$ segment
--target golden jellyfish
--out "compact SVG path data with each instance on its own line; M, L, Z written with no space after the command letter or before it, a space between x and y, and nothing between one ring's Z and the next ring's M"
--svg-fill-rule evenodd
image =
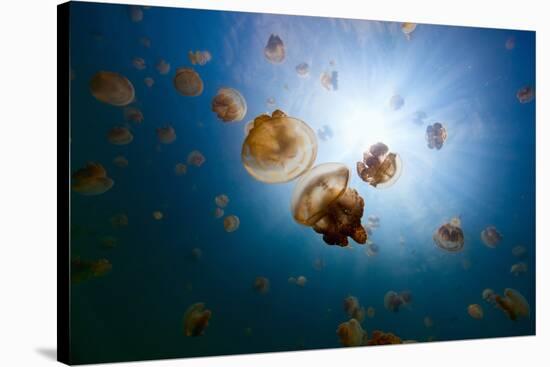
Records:
M171 68L170 64L165 61L166 60L160 59L162 60L159 60L156 66L157 71L162 75L168 74L169 73Z
M367 341L367 331L363 330L358 320L352 318L349 321L341 323L337 328L336 333L342 346L346 347L363 346Z
M173 143L176 139L175 129L172 126L169 125L156 129L156 133L158 138L158 141L163 144L169 144Z
M401 30L407 40L410 40L411 38L412 33L414 32L418 24L409 22L403 22L405 23L401 23Z
M198 96L202 94L204 87L203 81L197 72L190 68L178 68L174 77L173 82L175 88L181 95L186 96Z
M144 59L140 57L137 57L132 60L132 62L133 66L138 70L144 70L146 67L146 63Z
M215 204L220 208L224 208L228 205L229 201L229 197L228 196L224 194L219 194L221 195L216 196L214 202L215 200Z
M437 149L437 150L441 149L443 145L447 138L447 132L445 128L441 123L437 122L432 125L428 125L426 129L426 133L425 137L427 142L428 147L431 149Z
M293 180L311 168L317 155L317 141L314 131L303 121L288 116L280 110L275 110L271 116L264 114L260 115L254 119L253 124L243 143L241 154L243 164L248 173L257 180L267 183L283 183Z
M224 210L218 207L217 207L214 212L215 219L216 218L220 218L224 216Z
M495 295L495 301L497 306L512 320L516 320L520 318L529 317L530 315L530 307L526 299L516 290L510 288L506 288L504 292L504 296Z
M195 303L188 307L184 315L183 320L183 328L185 336L199 336L203 335L209 323L209 321L212 315L211 311L205 308L205 304L201 302Z
M524 246L520 245L519 245L512 248L512 252L513 256L520 258L525 256L527 252L526 248Z
M494 303L496 294L493 289L487 288L485 289L484 289L482 293L482 297L486 302L490 303Z
M257 292L261 294L265 294L269 291L270 287L270 283L268 278L261 276L257 276L253 284L253 289Z
M395 111L396 111L402 108L405 103L403 97L398 94L391 96L389 104L391 109Z
M402 168L402 162L400 156L396 153L389 152L388 146L380 142L371 146L368 151L364 152L362 161L357 163L357 172L359 176L363 181L376 188L386 188L392 185L397 181L401 174Z
M111 178L107 177L106 171L100 163L89 162L86 166L73 173L71 186L73 191L85 195L97 195L102 194L109 190L113 186L114 182Z
M129 129L125 127L115 127L108 131L107 138L109 142L110 143L114 145L126 145L132 142L133 140L133 136Z
M114 72L104 71L100 71L94 75L90 81L90 92L95 98L101 102L117 106L125 106L133 102L135 95L135 91L133 85L126 77Z
M365 311L364 307L361 307L358 300L355 296L349 296L344 299L343 307L344 305L344 310L350 318L355 319L361 322L364 320L365 316Z
M512 36L507 39L505 43L505 48L510 51L511 49L512 51L515 47L516 41L515 42L515 37Z
M144 118L143 114L139 108L131 106L129 106L124 108L124 117L126 121L130 121L137 124L141 124L142 123Z
M285 58L285 47L281 38L277 35L271 34L266 45L264 49L264 55L269 62L276 64L278 64L283 62Z
M371 337L366 344L366 345L370 346L377 345L384 345L401 344L403 343L400 337L397 336L392 333L388 332L378 331L380 330L374 330Z
M433 319L432 321L431 317L427 316L425 318L424 316L423 323L424 321L424 326L427 328L431 328L433 325Z
M300 77L305 78L309 76L309 74L310 68L308 63L304 62L299 64L295 67L296 72Z
M112 236L104 236L100 238L100 244L103 249L111 249L116 247L118 242L116 238Z
M323 87L324 88L329 91L336 91L338 88L338 73L337 71L333 71L329 72L325 71L320 76L320 82Z
M152 215L155 220L159 220L163 219L163 215L164 216L162 212L160 211L154 211Z
M232 88L220 88L217 93L216 96L212 99L211 106L212 111L216 113L218 119L226 123L231 122L236 122L240 121L245 117L247 110L247 106L246 101L240 92Z
M400 306L404 304L404 302L402 298L397 292L390 290L385 294L384 299L384 307L388 310L394 312L398 312L400 307Z
M124 213L118 213L110 218L110 222L112 227L116 229L128 226L128 221L129 223L128 216Z
M461 226L461 222L459 218L453 218L450 222L442 225L435 231L433 235L433 239L436 245L440 248L446 251L451 252L459 252L463 250L464 244L464 235Z
M139 6L129 6L129 8L128 10L130 18L132 22L141 22L143 19L143 11L141 7Z
M71 282L77 284L82 282L88 280L106 275L112 268L112 264L106 259L92 260L94 261L87 260L83 260L78 257L71 261Z
M516 96L518 100L521 104L525 104L531 102L535 97L535 89L530 86L526 86L521 88L517 91Z
M224 218L224 223L223 221L225 231L229 233L236 231L239 227L240 226L240 222L239 218L235 215L229 215Z
M118 167L120 168L124 168L128 166L128 161L124 156L120 155L118 156L116 156L113 160L113 164Z
M187 165L186 165L182 163L177 163L175 166L174 170L176 175L179 176L185 175L187 172Z
M370 306L369 306L367 310L367 316L370 318L374 318L375 316L375 312L376 312L374 307Z
M483 318L484 315L483 310L479 304L472 304L468 306L467 310L469 315L473 318L478 320Z
M204 156L201 152L197 150L193 150L188 154L187 159L187 163L194 166L199 167L203 165L206 160Z
M518 262L520 263L513 264L511 267L511 268L510 272L516 276L526 273L528 268L527 264L524 262Z
M145 77L144 80L145 85L150 88L154 85L154 79L151 77Z
M481 238L483 242L486 246L491 248L495 248L502 239L502 236L497 230L494 226L488 226L488 227L481 231Z
M212 58L211 54L209 51L205 50L206 51L189 51L188 54L189 61L194 65L200 65L202 66L209 62Z

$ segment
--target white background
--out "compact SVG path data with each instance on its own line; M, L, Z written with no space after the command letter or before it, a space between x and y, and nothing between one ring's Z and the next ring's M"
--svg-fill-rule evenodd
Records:
M0 263L0 366L42 366L55 364L56 343L56 145L56 0L19 1L3 2L0 17ZM514 366L547 364L546 357L550 357L550 329L549 304L550 262L548 246L549 214L549 166L545 159L550 156L548 90L550 58L550 24L545 2L540 0L503 1L459 0L354 1L350 0L323 1L273 0L265 1L225 0L221 1L145 0L136 3L143 4L343 17L537 30L537 318L537 336L462 342L427 343L392 347L364 348L160 361L138 363L143 366L269 366L296 365L339 366L345 364L389 366L395 365L454 366ZM116 366L137 365L137 363L124 363Z

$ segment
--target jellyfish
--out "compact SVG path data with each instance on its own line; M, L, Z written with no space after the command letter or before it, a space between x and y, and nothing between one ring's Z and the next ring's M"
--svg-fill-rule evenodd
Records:
M169 73L171 68L170 64L165 61L166 60L160 59L162 60L159 60L156 66L157 71L161 74L164 75Z
M525 247L521 245L519 245L512 248L512 252L513 256L520 258L525 256L527 251Z
M163 217L163 213L160 211L154 211L152 215L155 220L161 220Z
M129 6L129 10L128 8L130 18L132 22L141 22L143 19L143 12L140 6Z
M137 124L141 124L142 123L144 118L142 113L141 110L136 107L128 106L129 107L125 107L123 111L125 120L133 122Z
M107 259L91 260L83 260L78 257L71 261L71 282L77 284L90 279L101 277L107 274L112 268L112 264Z
M511 36L506 40L505 45L506 50L513 50L515 48L516 40L515 42L515 37Z
M333 137L333 132L329 126L327 125L323 125L322 128L317 130L317 133L320 139L324 141L325 141Z
M433 319L432 321L431 317L427 316L425 318L424 316L423 323L424 321L424 326L427 328L431 328L433 325Z
M184 315L183 320L183 328L185 336L199 336L203 335L209 323L212 314L211 310L205 309L205 304L201 302L195 303L188 307Z
M338 88L338 72L336 71L328 72L326 71L321 74L320 79L321 84L326 90L331 91L336 91Z
M156 129L157 136L160 143L165 144L169 144L173 143L176 139L176 136L175 131L173 127L169 125L166 125L166 126L159 128Z
M409 22L403 22L405 23L401 23L401 30L405 36L406 39L410 41L411 37L412 34L415 30L418 24Z
M367 331L363 330L358 320L352 318L349 321L341 323L338 327L336 331L340 341L341 345L346 347L361 346L366 344L367 338Z
M317 258L313 261L313 268L318 271L319 271L323 270L325 266L325 261L324 263L323 259Z
M484 312L483 314L483 310L479 304L470 304L467 309L469 315L473 318L478 320L483 318Z
M135 57L132 62L133 66L138 70L142 70L146 68L146 63L144 59L140 57Z
M257 276L253 284L253 289L257 292L261 294L265 294L269 291L270 287L270 283L268 278L261 276Z
M186 96L198 96L202 94L204 87L203 82L200 76L197 72L190 68L182 68L177 69L174 77L173 82L175 88L181 95Z
M298 276L297 278L291 277L289 277L288 282L292 284L294 284L300 287L304 287L307 281L307 278L304 276Z
M517 320L517 319L530 316L530 307L528 303L524 297L516 290L507 287L504 291L504 296L496 295L494 299L498 307L512 320Z
M526 86L521 88L517 91L516 96L519 101L521 104L525 104L531 102L535 97L535 89L530 86Z
M278 64L283 62L285 58L285 47L281 38L277 35L271 34L268 40L267 44L264 49L264 55L269 62L276 64Z
M488 227L481 231L481 238L483 242L486 246L491 248L495 248L502 239L502 236L497 230L494 226L488 226Z
M214 202L215 200L215 204L220 208L224 208L228 205L229 201L229 200L228 196L224 194L219 194L221 195L216 196Z
M496 294L492 289L488 288L485 288L482 293L482 297L486 302L490 303L494 303Z
M376 312L374 307L370 306L369 306L367 310L367 316L370 318L374 318L375 316L375 312Z
M402 108L405 102L403 98L403 97L398 94L391 96L389 104L391 109L395 111L396 111Z
M231 88L220 88L217 93L216 96L212 99L211 106L212 111L216 113L218 119L226 123L233 122L237 122L242 120L246 114L247 110L247 106L246 101L238 90Z
M397 181L401 174L402 168L402 162L400 156L396 153L389 152L389 148L383 143L379 142L371 146L368 151L364 152L363 157L363 161L357 163L357 172L359 176L363 181L376 188L386 188L392 185Z
M248 173L257 180L267 183L281 183L291 181L310 169L314 162L317 154L317 143L314 131L303 121L288 116L280 110L275 110L272 115L262 114L255 118L248 134L243 143L241 154L243 164Z
M411 303L412 301L412 294L410 291L406 290L407 291L402 291L399 293L399 297L401 298L403 304L406 305Z
M377 255L378 255L379 249L378 245L371 241L367 241L367 244L366 253L369 257L373 257Z
M270 107L274 107L276 103L275 99L274 97L270 97L266 100L266 104Z
M216 218L220 218L224 216L224 210L218 207L217 207L214 212L215 219Z
M394 291L390 290L385 294L384 299L384 307L388 310L393 312L397 312L399 311L399 307L404 304L404 302L400 295Z
M528 268L526 263L524 262L519 262L517 263L512 265L511 268L510 272L516 276L526 273Z
M154 79L151 77L145 77L144 80L145 85L150 88L154 85Z
M103 249L111 249L116 247L118 242L116 238L112 236L104 236L100 238L100 244Z
M110 143L114 145L126 145L133 141L133 136L129 129L125 127L115 127L108 131L107 138L109 142Z
M124 168L128 166L128 161L124 156L120 155L118 156L116 156L113 160L113 164L118 167L120 168Z
M201 152L197 150L193 150L188 154L187 159L187 163L194 166L199 167L203 165L206 159L205 158Z
M461 227L461 222L459 218L453 218L450 222L442 225L435 231L433 235L433 239L436 245L440 248L446 251L451 252L459 252L463 250L464 244L464 236L463 231Z
M299 64L295 67L296 72L300 77L305 78L309 76L310 67L309 67L308 63L304 62Z
M147 37L144 36L139 39L140 44L144 47L149 48L151 47L151 40Z
M229 215L224 218L224 223L223 221L225 231L229 233L236 231L239 227L240 226L240 222L239 218L235 215Z
M118 213L110 218L110 222L112 227L116 229L117 229L128 226L128 216L124 213Z
M78 170L72 175L72 190L83 195L97 195L102 194L109 190L113 186L114 182L111 178L108 177L104 168L100 163L88 162L85 167Z
M418 125L423 125L425 121L423 121L427 118L427 114L423 111L416 111L413 118L413 122Z
M437 122L432 125L427 125L426 133L425 137L429 148L432 149L436 148L437 150L441 149L444 143L447 138L447 132L445 128L441 123Z
M209 62L212 58L211 54L209 51L205 50L206 51L194 51L196 52L190 51L188 52L188 56L189 60L193 65L197 65L197 64L202 66Z
M372 214L367 217L367 225L371 228L378 228L380 225L380 218L376 215Z
M344 310L350 318L355 319L360 322L364 321L365 315L365 311L364 307L361 307L358 300L355 296L349 296L344 299L343 307L344 305Z
M179 176L185 175L187 172L187 165L186 165L182 163L177 163L175 166L174 170L176 175Z
M374 330L371 339L369 340L368 341L366 345L370 346L375 345L383 345L402 344L402 339L392 333L388 332L378 331L380 330Z
M90 81L90 92L95 98L101 102L117 106L125 106L133 102L135 95L135 91L133 85L126 77L114 72L104 71L100 71L95 74Z

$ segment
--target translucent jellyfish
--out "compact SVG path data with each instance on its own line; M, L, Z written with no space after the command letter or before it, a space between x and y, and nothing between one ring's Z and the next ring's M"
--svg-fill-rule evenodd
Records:
M211 107L212 111L216 113L218 119L226 123L229 122L236 122L240 121L245 117L247 110L247 106L246 101L239 91L232 88L220 88L216 95L212 100Z
M206 51L189 51L188 54L189 61L194 65L200 65L202 66L209 62L212 58L211 54L209 51L205 50Z
M270 283L268 278L261 276L257 276L253 284L253 289L257 292L261 294L265 294L269 291L270 287Z
M133 66L138 70L142 70L146 68L146 63L144 59L140 57L135 57L132 62Z
M528 303L524 297L516 290L510 288L506 288L504 292L504 296L496 295L495 297L495 301L498 307L512 320L517 320L517 319L530 316L530 307Z
M375 243L371 241L367 241L367 244L366 253L369 257L373 257L379 254L379 247Z
M414 32L418 24L409 22L405 22L401 24L401 30L405 36L407 40L410 40L411 38L412 33Z
M389 104L391 109L395 111L401 109L405 102L403 98L403 97L398 94L391 96Z
M323 259L318 258L313 261L313 268L318 271L319 271L323 270L325 266L325 261L324 263Z
M370 318L374 318L375 316L375 312L376 312L374 307L370 306L369 306L367 310L367 316Z
M512 248L512 252L513 256L520 258L525 256L527 251L525 247L521 245L519 245Z
M397 312L399 311L399 307L404 304L404 302L400 295L394 291L390 290L385 294L384 299L384 307L388 310L393 312Z
M85 167L80 169L73 173L71 186L73 191L85 195L97 195L102 194L109 190L113 186L114 182L111 178L108 177L104 168L100 163L88 162Z
M520 103L524 104L527 103L531 102L535 97L535 89L530 86L526 86L521 88L517 91L516 96Z
M217 207L214 212L215 219L216 218L220 218L224 216L224 210L218 207Z
M173 82L175 88L181 95L186 96L198 96L202 94L204 87L203 82L200 76L197 72L190 68L178 68L174 77Z
M176 139L176 136L175 131L173 127L169 125L156 129L157 137L158 137L158 141L163 144L169 144L173 143Z
M144 47L149 48L151 47L151 40L147 37L144 36L139 39L140 44Z
M204 156L201 152L197 150L193 150L188 154L187 159L187 163L194 166L199 167L203 165L206 160Z
M273 97L269 97L266 101L266 103L270 108L271 106L271 108L275 106L276 102L274 98Z
M322 128L317 130L317 133L320 139L324 141L325 141L333 137L333 132L331 128L327 125L323 125Z
M423 321L426 328L431 328L433 325L433 319L432 321L431 317L427 316L425 317L424 317Z
M151 88L154 84L154 79L151 77L146 77L145 79L144 77L144 82L147 87Z
M201 302L199 303L195 303L188 307L184 315L183 320L183 328L185 336L199 336L203 335L209 323L212 314L211 310L205 309L205 304Z
M289 116L279 110L275 110L270 117L267 113L254 118L253 124L243 143L241 154L243 164L248 173L256 179L266 183L281 183L291 181L310 169L314 162L317 154L317 141L314 131L304 122Z
M326 90L331 91L336 91L338 88L338 72L336 71L328 72L326 71L321 74L320 79L321 84Z
M220 208L224 208L228 205L229 201L229 200L228 196L224 194L219 194L221 195L216 196L214 202L215 200L215 204Z
M513 264L511 267L511 268L510 272L516 276L526 273L528 268L527 264L524 262L518 262L520 263Z
M494 303L495 301L496 294L492 289L488 288L485 288L482 293L482 297L486 302L490 303Z
M128 161L124 156L120 155L118 156L116 156L113 160L113 164L118 167L120 168L124 168L128 166Z
M336 333L342 346L349 347L360 346L364 345L367 341L367 331L363 330L358 320L352 318L349 321L341 323L337 328Z
M364 307L361 307L357 298L353 296L349 296L344 299L344 303L343 304L344 310L350 318L355 319L361 322L364 320L365 316L365 311Z
M426 135L425 135L428 147L432 149L436 148L437 150L441 149L444 143L447 138L447 134L446 130L441 123L437 122L432 125L428 125L426 131Z
M451 252L459 252L463 250L464 244L464 236L463 232L461 228L461 223L459 218L453 218L450 222L442 225L435 231L433 235L433 239L436 245L440 248L446 251Z
M110 222L112 227L116 229L117 229L128 226L128 221L129 223L128 216L124 213L118 213L110 218Z
M403 304L410 304L412 301L412 293L409 291L402 291L399 293L399 297L401 298Z
M372 214L367 217L367 225L371 228L378 228L380 225L380 218L376 215Z
M269 62L276 64L278 64L283 62L285 58L285 47L281 39L278 35L272 34L271 35L268 40L267 44L264 49L264 55Z
M187 165L186 165L182 163L177 163L175 166L174 170L176 175L179 176L185 175L187 172Z
M308 63L304 62L299 64L295 67L296 72L300 77L305 78L309 76L310 68Z
M397 181L401 174L402 168L402 162L400 156L396 153L389 152L389 148L383 143L379 142L371 146L368 151L364 152L363 157L363 161L357 163L357 172L360 178L365 182L376 188L385 188L391 186Z
M514 49L516 44L515 37L512 36L508 38L505 43L505 48L508 50L512 50Z
M90 81L90 92L99 101L116 106L124 106L133 102L135 95L135 91L131 82L125 77L117 73L106 71L100 71L94 75Z
M483 311L483 310L479 304L470 304L467 309L468 313L472 318L477 319L482 319L484 314Z
M143 19L143 12L140 6L129 6L128 10L130 18L132 22L141 22Z
M292 284L294 284L300 287L304 287L305 286L307 282L307 278L304 276L298 276L297 278L291 277L289 277L288 282Z
M104 236L100 238L100 244L101 248L106 249L111 249L116 247L118 243L117 239L115 237L111 236Z
M112 264L107 259L91 260L83 260L78 257L71 261L71 282L76 284L88 280L106 275L112 268Z
M494 226L488 226L488 227L481 231L481 238L483 242L487 247L494 248L498 245L502 239L502 236L497 230Z
M115 127L108 131L107 138L109 142L110 143L114 145L126 145L133 141L133 136L129 129L125 127Z
M392 333L388 332L378 331L380 330L374 330L371 339L369 340L368 341L366 345L372 346L373 345L384 345L401 344L403 343L400 337L397 336Z
M163 217L163 213L160 211L154 211L152 215L155 220L161 220Z
M142 123L144 118L142 113L140 109L136 107L130 106L124 108L124 117L126 121L130 121L137 124L141 124Z
M423 111L416 111L413 117L413 122L418 125L423 125L427 116L427 114Z
M240 226L240 222L239 218L235 215L229 215L224 218L224 227L225 231L229 233L232 232L236 231L239 227Z
M170 64L165 61L166 60L160 59L162 60L159 60L156 66L157 71L161 74L164 75L169 73L171 68Z

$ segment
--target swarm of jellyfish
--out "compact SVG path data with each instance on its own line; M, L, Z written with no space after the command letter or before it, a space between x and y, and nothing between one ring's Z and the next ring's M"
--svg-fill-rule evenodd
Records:
M246 114L247 110L247 106L246 101L239 91L232 88L220 88L216 95L212 100L211 107L212 111L216 114L218 118L225 123L232 122L237 122L242 120Z
M402 108L405 103L404 98L398 94L391 96L389 103L391 109L395 111L396 111Z
M257 292L261 294L265 294L269 291L270 287L270 283L268 278L261 276L257 276L253 284L253 289Z
M162 127L156 129L156 131L157 137L159 142L163 144L169 144L173 143L176 139L176 136L175 131L173 127L169 125Z
M376 188L385 188L391 186L397 181L401 174L402 168L402 164L400 156L396 153L389 152L388 146L380 142L371 146L368 151L364 152L362 161L357 163L357 172L359 176L363 181Z
M193 150L188 154L187 159L187 164L197 167L203 166L202 165L207 160L201 152L197 150Z
M228 205L229 201L229 197L228 196L224 194L219 194L221 195L217 195L214 200L216 205L220 208L224 208Z
M397 336L392 333L388 332L384 332L379 330L374 330L371 337L365 345L371 346L376 345L383 345L402 344L403 342L400 337Z
M186 165L182 163L177 163L175 166L174 170L176 175L179 176L185 175L187 172L187 165Z
M266 59L272 63L277 64L284 62L286 52L285 51L285 47L281 38L277 35L271 34L266 45L264 49L264 55Z
M410 40L411 38L412 33L414 32L418 24L409 22L403 22L405 23L401 23L401 30L402 32L405 36L407 40Z
M125 127L112 127L107 134L107 139L111 144L116 145L126 145L133 141L133 136L129 129Z
M154 211L152 214L153 218L156 220L162 220L164 216L162 212L160 211Z
M401 306L407 305L412 302L412 296L411 292L407 291L403 291L399 293L391 290L385 294L384 299L384 307L388 310L394 312L398 312Z
M235 215L230 215L225 217L223 223L225 231L229 233L236 231L239 228L240 224L240 218Z
M497 230L494 226L489 226L481 231L481 239L486 246L491 248L495 248L500 242L502 240L502 236Z
M116 229L128 226L128 216L124 213L118 213L110 218L110 222L112 227Z
M190 68L178 68L174 77L173 82L175 88L181 95L186 96L198 96L202 94L204 87L203 82L201 78L197 72Z
M156 68L159 73L159 74L164 75L168 74L170 71L171 67L169 63L162 59L158 61L156 65Z
M301 275L302 276L294 277L289 277L288 280L289 283L300 287L304 287L305 286L307 282L307 278L306 277Z
M443 145L447 138L447 132L445 128L441 123L437 122L432 125L428 125L426 129L426 135L425 135L427 143L428 148L433 149L437 149L437 150L441 149Z
M300 77L305 78L310 75L309 74L310 68L308 63L304 62L302 62L295 67L296 72Z
M336 71L330 71L332 72L324 71L320 76L320 82L323 88L324 88L329 91L334 91L338 90L338 72Z
M461 227L461 222L459 218L453 218L450 222L442 225L434 232L433 237L434 243L440 248L446 251L451 252L459 252L463 250L464 244L464 235L463 231Z
M471 317L478 320L483 318L484 315L483 310L479 304L471 304L467 307L467 311L470 317Z
M116 156L113 160L113 164L118 167L120 168L124 168L128 166L128 161L124 156L120 155L118 156Z
M366 344L368 338L367 333L361 326L358 320L352 318L349 321L341 323L338 327L336 331L341 345L347 347L361 346Z
M104 71L100 71L94 75L90 81L90 92L95 98L101 102L113 105L114 106L125 106L133 102L135 95L135 91L133 85L126 77L114 72Z
M326 141L331 138L333 137L333 132L331 128L327 125L323 125L322 128L317 130L317 133L319 137L322 141Z
M130 106L126 107L125 107L123 111L125 121L129 121L138 124L142 123L144 118L142 113L141 110L136 107Z
M145 77L144 80L145 85L150 88L154 85L154 79L151 77Z
M526 273L528 268L527 263L523 262L519 262L514 264L511 266L510 272L516 276Z
M354 296L349 296L344 299L343 307L346 313L350 318L355 319L360 322L364 321L365 315L365 309L359 303L358 299Z
M139 6L129 6L128 11L130 18L132 22L141 22L143 19L143 11L141 7Z
M112 264L107 259L91 260L84 260L77 257L71 261L71 282L76 284L88 280L95 278L101 277L107 274L112 268Z
M199 336L203 335L209 323L209 321L212 315L211 311L205 308L205 304L201 302L195 303L188 307L184 315L183 320L183 330L185 336Z
M146 63L144 59L140 57L135 57L132 61L133 66L138 70L144 70L146 67Z
M525 104L531 102L535 97L535 89L530 86L526 86L521 88L517 91L516 96L518 100L521 104Z
M210 52L206 50L204 51L198 51L198 50L194 52L189 50L188 55L189 61L194 65L200 65L202 66L209 62L212 58L212 56Z
M101 164L92 162L88 162L85 167L80 169L73 173L71 186L73 191L85 195L97 195L102 194L107 191L113 186L114 182L111 178L107 177L107 173Z
M521 318L525 318L530 316L530 307L526 299L516 290L507 287L504 291L504 296L498 295L498 294L494 296L494 301L499 308L512 320L516 320Z
M317 153L317 143L314 131L304 122L289 116L279 110L275 110L271 116L264 114L257 116L252 123L242 146L241 156L244 167L250 175L261 182L270 183L281 183L290 181L306 172L314 163Z

